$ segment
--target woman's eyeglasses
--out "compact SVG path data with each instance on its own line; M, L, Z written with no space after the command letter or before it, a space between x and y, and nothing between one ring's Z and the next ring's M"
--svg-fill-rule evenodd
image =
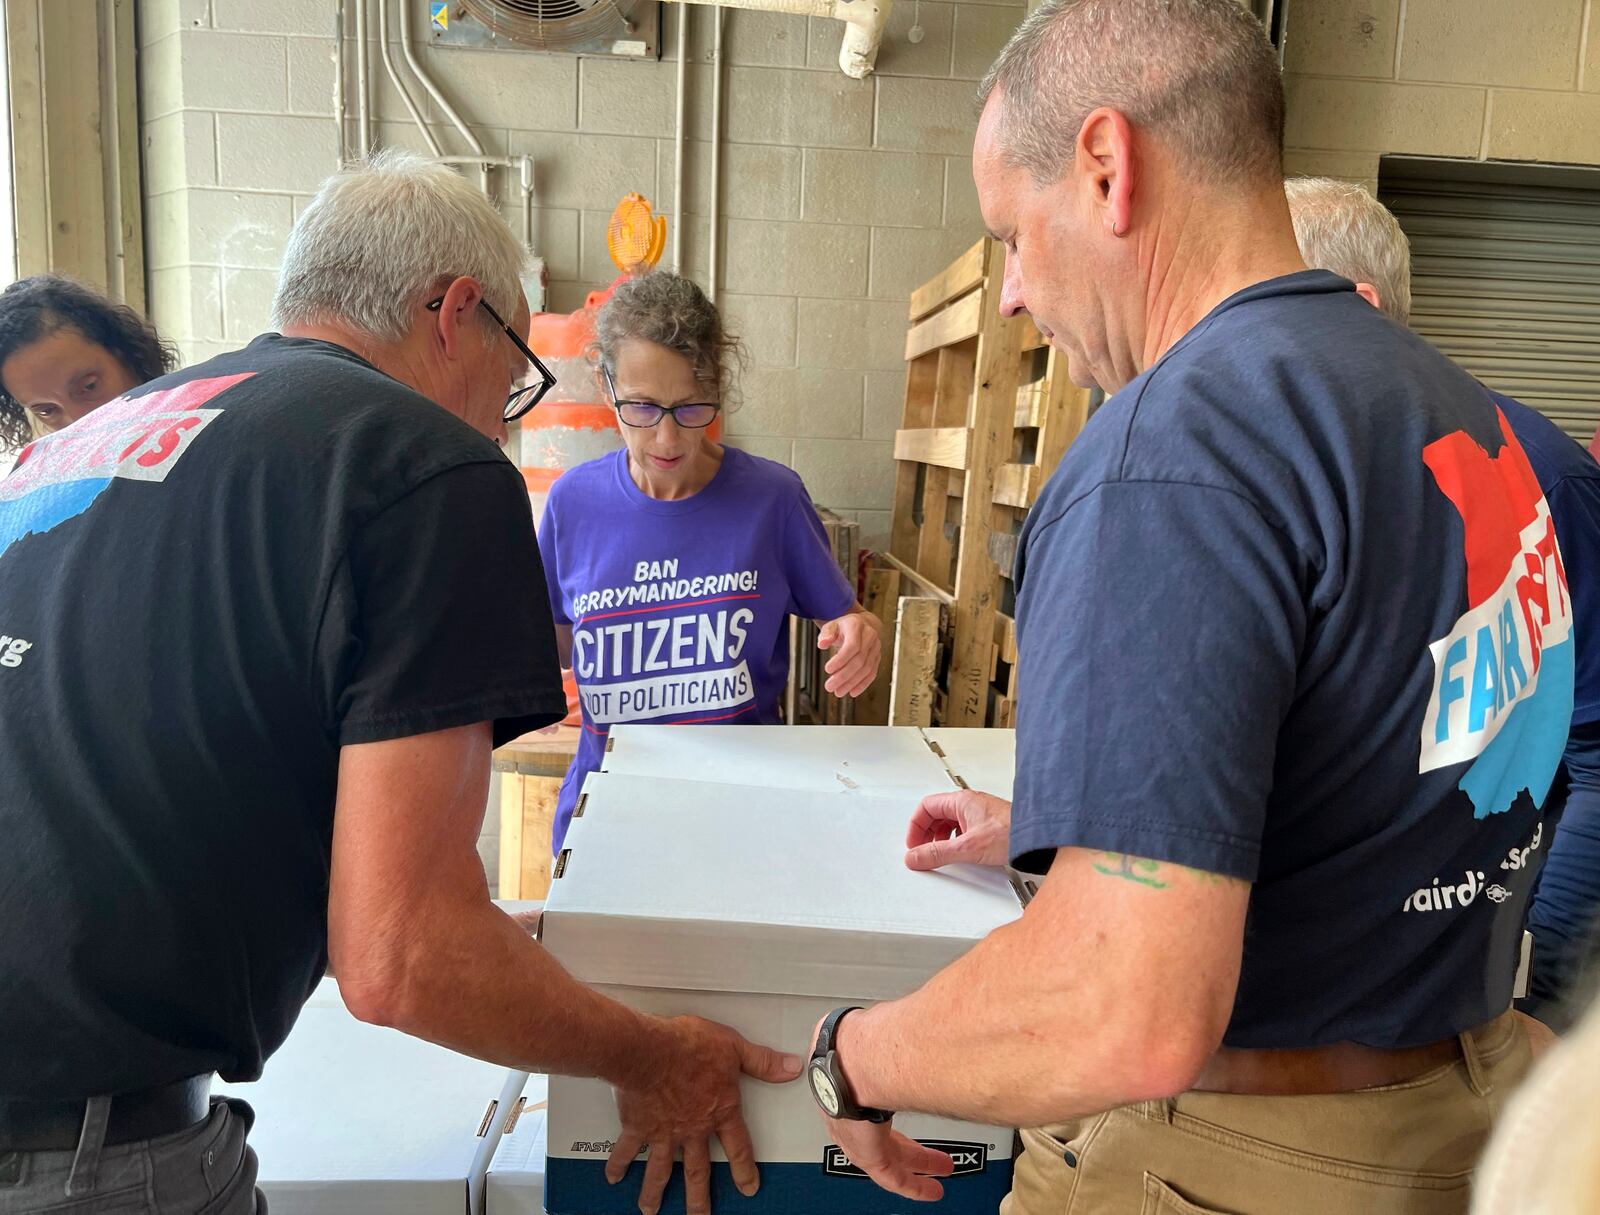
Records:
M529 369L513 383L513 388L503 409L503 420L507 423L517 421L531 411L556 383L556 378L513 329L501 318L487 301L481 298L479 303L529 363ZM427 304L427 310L438 311L444 302L442 297Z
M609 367L602 363L601 368L607 389L620 418L626 425L636 428L651 428L657 426L664 416L671 415L677 426L689 429L701 429L711 425L722 408L718 403L687 403L669 407L650 402L618 399L613 379Z

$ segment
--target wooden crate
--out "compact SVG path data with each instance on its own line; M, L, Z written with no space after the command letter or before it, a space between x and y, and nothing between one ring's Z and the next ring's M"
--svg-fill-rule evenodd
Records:
M826 691L826 663L833 655L817 648L818 625L812 621L795 618L791 620L789 673L785 702L785 720L790 724L855 725L855 701L836 697ZM818 513L835 560L852 587L857 586L860 554L859 524L820 507Z
M906 354L908 370L902 425L895 437L896 478L889 551L868 575L868 595L887 595L924 601L910 609L911 633L900 636L901 602L879 614L896 622L891 651L887 718L894 724L1012 726L1016 696L1015 593L1011 577L1021 525L1044 483L1088 418L1090 393L1069 383L1063 355L1048 347L1028 317L1001 318L997 309L1004 272L1004 247L985 238L911 296ZM938 619L933 643L925 641L929 620Z
M917 593L919 588L892 565L875 564L867 569L864 606L878 617L883 628L879 675L871 686L855 703L855 723L865 725L927 726L935 724L934 704L940 693L938 677L948 629L948 613L945 601Z
M498 895L503 899L544 899L551 881L551 840L558 796L564 777L577 749L581 727L562 726L550 732L525 735L494 751L493 767L500 775L500 804L501 824Z

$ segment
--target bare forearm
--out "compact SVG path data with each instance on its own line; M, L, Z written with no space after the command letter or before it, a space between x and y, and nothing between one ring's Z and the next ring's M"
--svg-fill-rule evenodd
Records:
M417 910L416 924L401 958L393 960L390 981L394 989L379 1019L404 1032L485 1060L521 1070L597 1076L615 1085L637 1086L648 1082L653 1059L660 1059L662 1023L635 1012L577 982L529 935L526 927L484 898Z
M841 1024L837 1046L856 1100L872 1107L926 1112L1003 1126L1036 1126L1142 1099L1141 1084L1116 1044L1111 1025L1093 1022L1079 1011L1051 1000L1070 993L1042 990L1026 947L1005 938L1025 935L1010 927L1000 930L911 996L852 1015Z
M993 934L911 996L847 1017L841 1025L838 1051L856 1100L868 1106L929 1112L1005 1125L1040 1125L1178 1091L1220 1038L1236 983L1237 967L1219 974L1187 957L1192 936L1242 934L1244 883L1223 909L1195 907L1187 898L1225 880L1168 865L1163 887L1125 883L1093 854L1073 851L1070 872L1053 872L1025 917ZM1088 929L1092 900L1170 902L1170 913L1119 917L1117 933Z

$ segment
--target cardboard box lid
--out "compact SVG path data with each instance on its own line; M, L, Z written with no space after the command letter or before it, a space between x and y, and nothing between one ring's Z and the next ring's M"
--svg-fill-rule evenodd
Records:
M1013 795L1016 743L1015 730L948 727L930 727L921 731L928 741L937 747L949 771L961 778L969 788L1011 800Z
M893 999L912 990L991 931L1021 913L1005 873L960 865L931 875L904 868L904 838L912 807L902 798L843 796L806 790L758 788L599 772L586 782L585 814L575 819L545 906L542 940L555 957L582 981L636 987L876 999Z
M840 794L897 794L911 799L912 806L924 794L956 789L951 773L915 727L775 726L727 725L687 728L669 725L620 725L613 728L601 768L605 772L677 778L745 786L793 788Z
M458 1215L468 1209L468 1181L480 1141L477 1134L486 1110L505 1082L506 1070L384 1028L361 1023L348 1012L331 977L318 986L283 1048L270 1059L260 1082L216 1086L217 1093L247 1099L258 1116L250 1140L260 1159L259 1182L275 1215Z

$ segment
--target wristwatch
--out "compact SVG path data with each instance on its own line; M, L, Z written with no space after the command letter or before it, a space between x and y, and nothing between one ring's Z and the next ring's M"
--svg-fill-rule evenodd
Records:
M847 1006L835 1010L826 1017L819 1030L807 1070L807 1078L817 1104L830 1119L884 1123L891 1121L893 1112L861 1106L854 1100L834 1046L834 1038L838 1024L846 1014L859 1010L859 1006Z

